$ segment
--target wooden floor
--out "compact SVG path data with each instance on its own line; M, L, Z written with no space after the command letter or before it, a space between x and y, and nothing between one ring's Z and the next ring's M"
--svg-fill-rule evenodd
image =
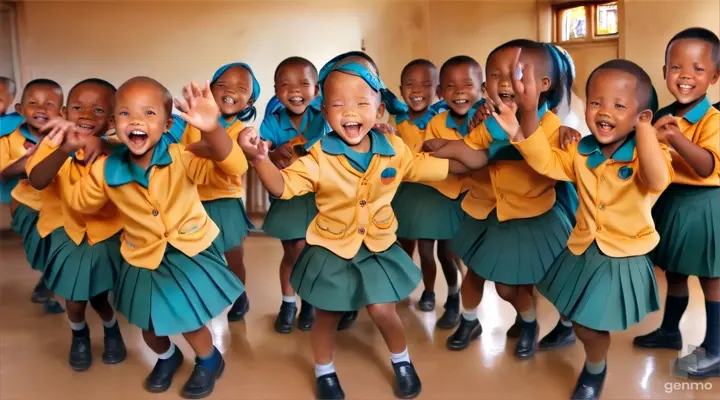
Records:
M98 317L89 311L88 318L92 333L95 364L88 372L76 373L69 368L67 361L71 333L64 315L45 316L39 306L30 303L29 295L38 277L26 264L19 239L2 237L0 244L0 399L38 400L51 399L176 399L182 385L192 370L192 352L181 337L174 338L186 355L186 362L169 392L159 395L147 394L141 386L157 357L144 345L139 330L120 319L129 354L128 360L120 365L109 366L102 363L102 328ZM481 338L464 352L451 352L445 349L445 339L451 332L434 330L434 321L441 314L445 293L439 289L437 313L422 313L413 305L420 293L421 287L398 309L406 328L411 356L423 382L422 399L568 399L585 358L580 345L552 353L539 353L534 360L521 362L512 357L513 341L506 340L505 332L515 318L511 306L500 299L491 284L478 314L485 330ZM246 259L251 310L246 321L229 326L223 315L210 323L217 345L225 355L227 367L215 390L213 399L312 399L314 384L313 366L308 333L277 334L271 326L281 301L277 272L282 250L279 242L262 236L247 239ZM656 313L627 332L614 335L609 357L609 373L603 399L720 399L720 380L691 383L670 375L670 364L677 354L672 351L642 351L631 347L632 337L650 330L660 324L661 314ZM379 333L364 312L351 330L339 334L335 364L348 399L392 399L392 377L387 349ZM687 344L698 344L702 341L705 324L703 300L697 281L693 280L690 307L681 323ZM538 312L542 335L555 325L557 314L547 301L542 300ZM660 285L664 296L664 281Z

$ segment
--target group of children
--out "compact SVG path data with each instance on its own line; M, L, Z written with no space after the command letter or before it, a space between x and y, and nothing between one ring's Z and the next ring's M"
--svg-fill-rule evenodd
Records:
M222 66L204 86L191 82L174 102L168 90L152 78L136 77L118 87L99 79L82 80L69 91L66 104L61 86L51 80L34 80L25 85L17 112L0 117L0 168L4 191L12 187L13 228L21 234L30 265L43 274L33 297L51 312L63 311L52 295L63 297L72 333L69 362L74 370L87 370L93 362L85 311L88 301L104 322L106 363L121 363L127 355L114 310L142 329L143 339L159 358L144 384L151 393L167 391L184 357L167 336L182 333L196 354L195 367L181 394L188 399L210 395L226 364L205 324L229 307L228 320L242 320L250 307L244 288L243 240L251 226L242 203L242 177L251 165L272 198L263 230L282 242L284 253L280 267L282 302L274 327L280 333L310 329L318 399L345 398L333 361L335 330L348 328L364 307L389 346L397 398L414 398L421 392L421 381L410 358L403 326L395 308L423 279L424 290L417 306L424 311L435 310L436 254L448 285L448 298L437 328L456 330L447 340L449 350L462 350L483 332L476 314L486 280L495 283L498 294L515 308L519 316L507 334L518 338L514 353L521 359L533 358L537 348L554 349L573 344L578 337L585 347L586 360L571 399L598 399L604 385L610 331L623 331L660 307L653 264L665 269L669 287L662 327L634 340L637 347L681 349L679 322L688 302L687 276L699 276L706 301L706 339L696 352L677 360L677 369L693 379L720 376L720 185L720 112L711 107L706 92L720 77L720 40L710 31L693 27L676 35L667 46L665 65L666 86L678 101L658 112L657 94L647 73L629 60L610 60L593 71L586 86L586 121L592 135L581 138L555 114L569 102L575 71L570 55L552 44L517 39L492 50L484 67L468 56L452 57L439 70L428 60L414 60L401 71L401 103L383 84L376 63L363 52L342 53L318 71L308 60L294 56L283 61L274 72L275 90L259 130L243 124L254 120L260 87L250 67L240 62ZM538 341L535 287L557 308L561 320L547 336ZM7 108L15 94L11 80L0 80L0 106ZM459 260L469 268L459 283ZM417 243L421 269L411 260ZM302 298L299 316L295 296ZM388 112L390 124L379 122Z

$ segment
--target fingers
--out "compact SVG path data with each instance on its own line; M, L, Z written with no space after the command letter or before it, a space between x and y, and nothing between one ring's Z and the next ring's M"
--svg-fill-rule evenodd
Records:
M175 106L180 112L185 113L189 112L190 108L188 103L185 99L179 98L175 98L177 99L174 99Z
M193 97L201 97L203 96L203 92L199 85L195 82L193 80L190 84L190 85L192 92Z
M534 70L534 65L532 64L524 64L523 66L522 64L523 71L522 75L523 75L521 80L524 84L526 88L528 86L530 85L534 85L535 81Z
M212 98L212 93L210 87L210 81L206 79L205 84L202 90L202 96L206 98Z

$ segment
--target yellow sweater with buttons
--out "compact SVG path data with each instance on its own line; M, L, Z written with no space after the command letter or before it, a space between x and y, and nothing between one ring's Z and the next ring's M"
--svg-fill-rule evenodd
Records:
M463 140L462 136L457 130L447 127L447 119L451 118L448 110L433 117L430 121L425 131L425 140L435 139L458 140ZM470 183L466 177L453 175L449 175L446 179L438 182L426 183L433 187L445 196L451 199L457 199L463 193L469 189Z

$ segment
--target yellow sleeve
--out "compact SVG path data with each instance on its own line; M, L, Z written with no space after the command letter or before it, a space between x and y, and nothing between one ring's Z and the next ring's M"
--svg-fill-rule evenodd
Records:
M672 156L670 151L670 147L662 143L659 143L662 152L665 160L665 165L661 166L658 166L658 168L668 168L668 180L666 184L663 188L664 189L659 191L647 190L653 194L659 195L675 180L675 174L674 169L672 166ZM642 174L637 174L638 178L641 183L642 181Z
M12 159L10 134L1 138L0 139L0 172L6 168L14 162Z
M433 157L427 153L419 153L414 156L408 146L403 146L402 177L402 181L415 182L427 182L442 181L447 178L449 171L449 160Z
M468 146L474 150L483 150L488 149L490 144L493 140L491 136L484 123L482 123L476 127L464 137L464 141Z
M88 174L84 176L74 184L60 185L61 195L64 200L70 208L78 212L88 214L92 214L101 210L110 201L107 191L104 176L106 157L102 157L95 161L91 166Z
M313 151L308 154L299 158L288 167L280 171L284 181L284 190L280 198L286 200L312 192L316 192L319 179L319 163Z
M59 147L52 144L50 142L47 138L43 138L36 148L33 154L27 160L25 169L27 176L30 176L31 171L40 163L56 151L57 151Z
M713 155L714 161L714 168L713 175L720 175L720 113L716 113L710 117L699 130L696 142L697 145L708 151Z
M559 181L569 181L576 182L577 178L574 168L573 162L574 158L577 153L577 142L570 145L567 151L552 146L541 126L530 137L520 142L512 142L522 155L528 165L540 174Z
M238 144L234 141L231 152L225 160L218 162L196 156L195 154L185 150L184 146L177 146L181 154L180 157L185 166L188 177L197 184L207 185L211 185L214 180L228 176L240 176L246 173L248 169L248 162Z
M428 124L425 131L425 140L436 139L443 139L442 133L438 130L438 119L439 115L432 118Z

